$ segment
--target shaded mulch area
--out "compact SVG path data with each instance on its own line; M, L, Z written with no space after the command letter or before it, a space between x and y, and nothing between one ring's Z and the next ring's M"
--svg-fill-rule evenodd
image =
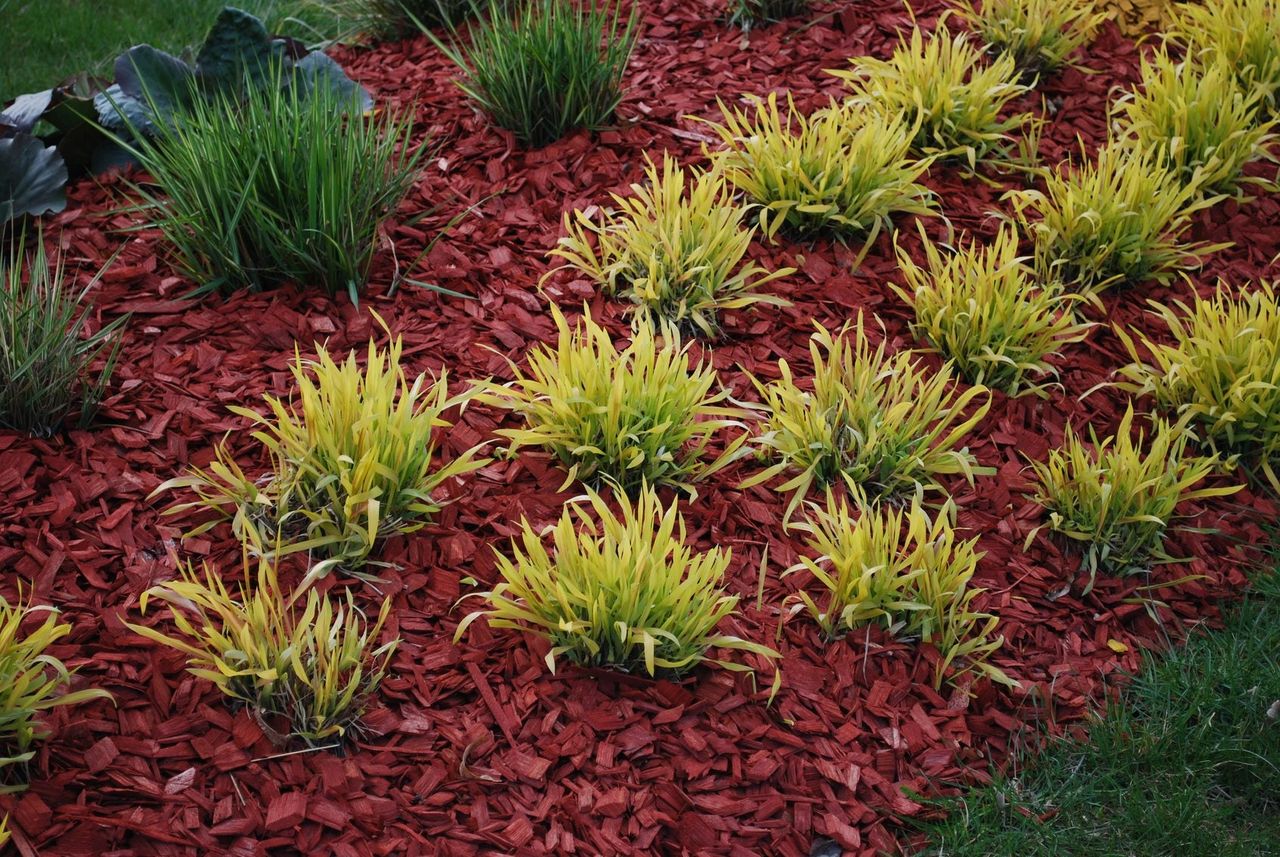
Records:
M559 516L561 472L537 454L495 462L450 489L457 498L427 530L386 544L383 592L393 596L392 631L405 639L359 741L347 751L280 756L246 712L229 710L209 685L184 674L182 659L127 632L143 589L174 574L171 551L238 573L238 550L224 529L188 542L148 493L190 463L205 464L224 434L244 427L226 408L287 391L294 344L327 340L332 351L364 346L375 309L404 337L409 370L449 373L454 383L508 373L504 362L553 334L546 296L574 310L586 304L623 337L622 309L566 273L536 289L566 209L602 204L640 177L644 155L668 150L696 164L709 133L690 116L717 117L715 99L790 88L804 110L822 105L840 86L824 72L859 54L887 55L908 18L897 3L858 3L745 34L721 26L714 3L660 0L647 8L618 127L526 152L475 114L449 80L453 69L425 39L335 54L382 101L413 110L436 152L395 223L360 308L299 288L191 302L156 232L121 233L134 219L116 210L128 198L122 182L80 183L59 223L65 258L88 274L123 243L123 253L92 295L103 320L133 313L111 394L97 427L43 442L0 432L0 559L9 587L31 580L36 600L59 606L75 631L56 652L81 669L79 682L109 689L117 699L57 712L25 793L3 798L22 854L129 855L808 854L819 836L855 856L898 851L896 819L923 811L906 795L958 781L982 782L1027 731L1067 728L1106 692L1108 681L1188 623L1217 617L1214 601L1241 589L1277 503L1249 492L1185 508L1190 524L1217 532L1173 532L1169 552L1188 561L1155 571L1155 583L1195 575L1193 583L1139 592L1148 580L1103 581L1081 598L1074 559L1043 538L1021 547L1043 512L1025 498L1024 456L1043 456L1070 420L1106 431L1120 421L1125 397L1105 388L1084 396L1127 359L1107 324L1060 358L1062 386L1045 399L995 397L969 444L998 475L948 485L986 553L977 580L1007 642L995 659L1023 688L932 689L934 653L872 633L829 644L801 615L781 624L782 688L771 707L764 700L772 669L761 664L759 684L710 668L677 685L567 669L549 675L537 641L478 625L458 646L450 642L473 580L494 581L493 547L503 547L523 516L540 526ZM755 398L745 371L770 379L784 356L803 376L813 320L835 328L864 312L878 316L894 348L911 348L906 308L887 286L898 275L887 235L854 271L855 247L756 242L751 253L767 265L795 265L799 272L775 285L792 307L731 314L710 358L737 396ZM785 600L804 580L778 577L801 547L778 527L785 500L765 487L740 492L735 486L759 465L748 460L712 479L684 509L696 544L733 547L729 589L743 596L741 615L724 630L773 642ZM1042 151L1056 160L1103 139L1108 90L1136 79L1136 47L1108 28L1085 55L1090 74L1069 70L1041 84L1051 116ZM1224 204L1198 218L1195 238L1237 241L1193 276L1202 291L1221 277L1240 287L1261 276L1280 249L1280 204ZM943 165L929 175L953 227L989 238L1006 183L986 184ZM398 261L410 260L454 213L475 210L428 254L418 275L475 297L465 301L410 287L386 297ZM1144 303L1167 294L1151 286L1107 296L1107 319L1158 334ZM448 456L487 438L503 416L475 405L444 439ZM243 431L229 439L246 467L263 468ZM766 547L770 570L757 608L758 571ZM919 3L918 18L931 26L942 5ZM357 583L367 605L381 596ZM910 222L900 240L919 244Z

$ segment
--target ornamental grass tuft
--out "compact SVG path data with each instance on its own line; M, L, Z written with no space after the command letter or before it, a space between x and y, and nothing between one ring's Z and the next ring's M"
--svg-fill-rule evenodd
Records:
M1090 427L1088 443L1068 425L1062 446L1050 451L1046 462L1030 461L1035 485L1033 499L1048 511L1049 521L1027 537L1028 546L1042 528L1072 544L1082 555L1080 568L1090 576L1084 593L1091 591L1099 573L1121 576L1148 572L1154 563L1172 561L1164 551L1165 533L1174 521L1176 507L1185 501L1231 495L1242 486L1194 488L1217 469L1217 457L1196 457L1187 453L1190 438L1183 425L1154 420L1149 439L1144 432L1133 433L1133 411L1130 405L1114 436L1100 440Z
M744 29L780 21L803 14L813 6L813 0L727 0L729 22Z
M980 247L976 243L946 254L922 232L925 265L918 265L904 248L898 247L899 265L906 282L905 288L892 284L893 289L913 310L912 334L950 361L966 381L998 389L1013 397L1028 393L1046 395L1045 379L1058 374L1047 360L1067 344L1082 341L1092 325L1077 322L1072 308L1079 298L1039 284L1027 258L1018 255L1018 235L1010 225L1003 226L990 246Z
M576 479L596 487L608 485L631 494L648 485L670 485L694 494L694 484L738 459L748 434L743 420L751 412L729 404L729 392L719 386L715 369L701 362L691 366L689 349L670 328L661 338L647 321L637 327L630 343L619 350L607 331L586 314L573 330L556 306L551 307L559 335L555 344L538 346L529 353L527 372L510 362L516 380L502 385L491 383L480 386L482 401L512 410L523 418L523 428L498 430L497 434L509 440L511 454L523 447L541 448L554 454L568 470L562 491ZM713 459L706 460L717 435L725 429L741 429Z
M1211 299L1194 298L1191 304L1176 300L1171 307L1153 303L1153 311L1168 327L1170 338L1130 334L1116 328L1134 362L1120 370L1120 387L1136 395L1152 395L1160 407L1188 421L1201 444L1223 457L1257 465L1276 492L1280 493L1277 464L1280 460L1280 299L1274 284L1260 283L1234 298L1222 285Z
M1166 31L1168 38L1183 48L1187 56L1199 63L1209 65L1220 63L1231 69L1245 91L1256 90L1267 104L1274 110L1280 90L1280 2L1276 0L1215 0L1208 3L1182 3L1177 5L1173 21Z
M550 552L542 534L525 520L511 546L511 557L497 552L499 581L491 591L471 595L488 601L488 608L469 613L458 626L456 641L478 617L486 617L491 628L523 630L545 638L551 645L545 661L553 673L562 658L587 667L606 667L652 676L681 676L707 659L730 670L751 672L746 664L708 657L713 647L776 659L779 654L764 645L718 632L716 626L735 613L738 597L727 594L721 585L732 555L726 547L699 552L689 548L685 524L675 502L665 507L653 490L645 488L634 502L624 495L617 496L617 513L594 491L568 505L551 532Z
M1108 17L1106 12L1098 12L1095 0L983 0L979 3L963 0L958 5L959 16L987 47L990 53L1007 53L1022 72L1036 75L1050 73L1070 64L1070 57L1078 49L1091 41L1097 29Z
M987 388L980 386L954 391L951 363L934 372L907 351L889 355L884 342L871 346L860 312L856 324L834 335L819 325L809 344L814 371L811 391L797 383L786 360L779 361L780 379L766 384L753 379L762 396L765 415L756 442L761 454L777 461L742 484L747 488L788 472L796 473L776 490L792 493L784 518L789 521L811 487L841 483L875 498L901 499L943 489L937 477L959 473L971 482L976 474L994 472L979 466L974 456L959 443L986 413L991 403Z
M669 154L664 154L661 170L651 162L646 165L646 184L632 184L632 197L612 196L618 210L604 213L599 223L579 211L564 216L565 235L551 253L596 281L607 293L627 299L637 316L655 325L674 324L712 338L718 334L720 313L758 305L784 306L786 300L760 292L761 286L795 271L789 267L771 273L755 263L741 264L757 230L744 224L751 208L736 204L724 176L718 173L696 173L691 179Z
M892 228L894 214L934 215L937 209L934 194L918 182L930 163L907 156L916 132L904 118L833 105L807 117L798 112L789 94L785 110L780 109L775 92L764 99L750 99L748 111L719 104L724 124L706 121L724 147L712 155L716 170L758 207L762 233L772 240L781 229L801 237L825 233L858 238L870 246L882 229Z

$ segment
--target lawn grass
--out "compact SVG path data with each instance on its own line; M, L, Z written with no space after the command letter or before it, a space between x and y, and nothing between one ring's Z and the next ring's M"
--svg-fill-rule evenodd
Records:
M1264 576L1221 631L1199 634L1184 648L1151 658L1118 703L1090 728L1087 744L1055 740L1043 752L1027 759L1025 767L987 787L942 802L951 815L930 830L930 846L919 857L1199 857L1261 857L1280 854L1280 720L1269 718L1268 709L1280 699L1280 570Z
M334 21L306 0L101 0L0 0L0 105L23 93L47 88L82 70L110 77L113 58L131 45L146 43L176 53L186 46L199 44L223 5L234 5L265 19L271 31L287 33L311 43L335 32Z

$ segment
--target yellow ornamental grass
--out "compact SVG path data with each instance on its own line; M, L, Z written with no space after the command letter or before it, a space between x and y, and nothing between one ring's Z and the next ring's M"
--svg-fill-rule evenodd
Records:
M779 361L780 379L767 384L754 380L764 403L763 430L754 440L763 455L776 459L776 463L743 482L744 489L788 472L796 473L776 489L792 493L784 518L788 521L811 487L842 483L875 497L899 498L943 490L936 477L959 473L972 482L975 475L994 472L978 465L974 456L959 443L990 409L990 395L985 387L976 386L960 392L953 389L952 367L948 362L936 374L906 351L888 355L883 342L873 348L867 338L860 312L856 325L835 335L819 325L809 344L815 370L811 390L798 385L786 360Z
M71 682L72 674L58 658L46 653L47 649L71 632L71 626L60 621L58 611L51 607L26 604L19 600L15 605L0 596L0 772L8 773L11 765L21 770L35 755L34 745L48 736L39 719L43 713L57 707L74 705L95 699L113 699L105 690L92 689L64 692ZM0 793L16 792L26 787L20 774L16 777L5 776L0 784ZM33 626L31 618L43 614L43 619Z
M1072 306L1079 298L1040 286L1026 259L1018 255L1018 234L1008 225L1002 227L991 246L983 248L974 243L953 253L945 253L921 232L926 265L917 265L905 249L898 247L898 259L907 287L892 286L897 294L914 309L913 335L943 355L967 381L1001 390L1012 397L1026 393L1045 394L1044 377L1056 376L1056 371L1046 360L1066 344L1083 340L1092 325L1076 322Z
M943 29L927 39L917 27L887 61L863 56L852 59L852 71L831 70L851 88L850 102L861 109L903 119L915 128L914 149L921 154L963 159L972 169L981 159L1006 159L1016 144L1011 133L1020 130L1032 117L1027 113L1009 114L1009 103L1031 91L1021 80L1013 57L1003 54L989 60L967 34L949 36Z
M1115 106L1121 142L1142 151L1155 151L1163 167L1184 185L1192 185L1205 194L1239 194L1244 183L1274 188L1274 182L1242 175L1245 165L1257 159L1275 160L1267 149L1274 140L1274 121L1264 118L1259 90L1244 90L1230 70L1221 61L1204 67L1174 59L1163 51L1141 61L1142 80L1139 88L1126 94Z
M208 470L193 469L191 474L166 481L155 493L177 488L193 489L199 499L170 507L169 515L197 508L218 513L191 533L201 533L230 517L237 537L262 551L275 544L280 553L313 552L329 559L315 568L319 573L335 564L354 570L365 563L378 540L392 533L409 533L423 526L443 505L436 492L448 480L484 466L476 447L437 467L434 431L450 425L442 414L465 403L472 394L448 396L446 372L429 385L422 374L409 383L401 366L402 340L397 336L385 352L370 340L365 368L359 366L354 351L339 365L321 345L313 361L298 356L291 369L297 392L293 402L266 395L267 416L239 406L230 409L258 428L252 435L270 455L273 467L261 484L245 475L224 444Z
M497 553L499 583L490 591L470 596L485 599L489 607L466 615L454 638L459 639L475 619L486 616L490 627L524 630L544 638L552 645L545 659L553 673L561 657L585 666L613 668L650 675L683 675L708 658L708 650L717 647L776 659L779 655L769 647L718 632L716 627L735 612L738 597L726 594L721 585L732 554L727 548L695 553L687 544L686 527L675 503L664 507L654 491L646 487L635 501L619 495L617 513L594 491L567 506L551 534L552 551L548 551L543 535L523 520L521 534L511 542L512 557ZM713 659L719 665L734 671L752 671L748 665Z
M724 177L715 173L696 174L691 181L670 155L664 154L661 170L651 162L646 167L647 184L632 184L632 197L612 196L618 210L606 214L599 224L578 210L564 219L565 236L551 253L586 274L612 295L618 295L631 303L637 315L656 324L675 323L710 337L718 334L720 313L759 304L787 306L785 299L759 292L761 285L795 272L791 267L770 273L754 263L741 265L756 230L742 223L750 210L736 204Z
M226 695L246 704L269 736L279 744L296 737L311 746L343 738L357 727L366 699L377 690L399 641L377 643L390 610L390 598L384 600L377 619L370 623L358 609L349 590L339 598L308 586L303 593L287 596L281 589L274 561L259 557L255 574L248 554L244 559L244 581L233 595L215 568L206 565L201 573L186 565L178 579L153 587L142 595L139 607L143 613L153 598L167 603L177 635L170 635L143 625L126 624L134 632L187 655L190 674L211 681Z
M959 15L967 25L988 47L989 52L1009 54L1019 69L1031 74L1048 73L1070 63L1069 57L1080 47L1091 41L1097 29L1108 17L1106 13L1097 11L1094 0L981 0L980 5L970 0L963 0L958 5Z
M661 340L647 321L637 326L631 342L619 351L607 331L586 314L573 330L557 307L551 308L559 333L554 346L542 345L529 352L527 372L510 361L516 379L504 385L481 384L481 398L489 404L513 410L524 419L524 428L499 430L497 434L509 440L511 454L523 447L541 448L555 454L568 470L562 491L576 479L592 485L609 484L631 493L646 485L670 485L693 493L694 483L736 460L748 435L743 419L751 412L729 404L729 392L720 387L714 368L701 362L691 366L689 351L672 329ZM712 461L705 460L717 433L724 429L742 429Z
M1180 502L1229 495L1242 487L1194 488L1215 470L1218 459L1194 457L1185 452L1189 437L1183 426L1155 420L1148 442L1142 432L1133 437L1133 407L1128 408L1115 436L1100 440L1091 428L1087 443L1068 426L1062 447L1050 451L1046 462L1031 461L1035 487L1034 500L1049 512L1048 531L1074 544L1082 554L1081 569L1090 574L1085 593L1091 590L1098 574L1125 575L1147 572L1153 563L1173 561L1164 553L1164 538ZM1041 527L1027 536L1028 546Z
M1221 285L1214 297L1206 300L1196 297L1190 306L1178 300L1171 308L1153 303L1154 312L1167 324L1173 340L1170 344L1117 330L1134 362L1120 370L1120 387L1137 395L1152 395L1161 407L1188 421L1202 443L1222 456L1256 462L1274 489L1280 493L1276 462L1280 461L1280 296L1273 284L1261 283L1235 298Z
M776 92L764 99L752 98L746 111L719 104L724 124L707 122L724 146L712 155L716 168L740 191L760 207L759 214L763 234L772 240L781 229L801 237L824 233L861 239L869 246L883 229L892 228L894 215L935 215L936 199L918 180L928 170L928 161L908 157L917 129L901 117L833 105L807 117L798 112L789 94L785 110L779 107Z
M825 505L811 504L809 519L794 526L807 535L807 545L814 558L804 557L783 576L806 570L826 592L822 606L803 590L796 595L806 611L830 636L878 623L894 634L918 638L934 645L942 656L935 672L935 688L953 667L953 680L972 671L1004 684L1017 686L1005 673L986 661L1003 643L1003 637L991 638L998 617L973 610L972 602L984 591L968 586L982 554L974 550L978 539L959 540L954 530L954 505L949 500L932 520L917 500L907 509L871 506L860 499L856 517L846 502L828 491Z
M1034 239L1036 268L1042 278L1085 293L1096 293L1115 286L1152 280L1166 284L1177 270L1197 266L1200 256L1227 245L1186 244L1181 239L1190 226L1192 214L1219 201L1220 197L1203 197L1194 186L1184 185L1163 167L1163 158L1156 150L1140 151L1133 147L1111 144L1100 149L1094 162L1076 168L1064 167L1046 176L1044 191L1029 189L1009 192L1019 229Z
M1212 0L1212 2L1177 4L1177 12L1167 30L1168 37L1183 48L1188 56L1205 65L1222 63L1232 70L1245 90L1257 90L1263 99L1274 107L1280 86L1280 0Z

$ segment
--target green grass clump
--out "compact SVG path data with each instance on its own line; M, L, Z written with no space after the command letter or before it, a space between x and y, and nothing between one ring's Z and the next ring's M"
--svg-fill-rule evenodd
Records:
M638 7L623 15L624 2L614 3L612 9L572 0L530 0L497 10L470 28L467 47L436 41L463 73L457 86L500 127L511 131L525 146L544 147L578 128L596 129L610 122L623 96L622 79L637 37Z
M1186 54L1194 60L1208 66L1220 62L1232 70L1245 90L1255 90L1274 109L1280 87L1280 3L1275 0L1214 0L1214 2L1178 4L1177 11L1167 32L1168 37L1185 49Z
M764 24L776 22L803 14L812 6L813 0L727 0L730 23L746 29Z
M1154 304L1154 311L1166 324L1173 340L1133 337L1121 329L1117 330L1134 362L1119 371L1123 379L1119 386L1137 395L1152 395L1160 407L1188 420L1202 443L1222 456L1258 465L1275 490L1280 494L1280 479L1275 468L1280 459L1280 298L1274 285L1261 282L1235 299L1223 287L1210 299L1195 298L1190 306L1179 300L1171 307Z
M1265 179L1243 177L1244 167L1252 161L1271 157L1267 148L1275 138L1273 121L1264 118L1258 90L1243 90L1231 70L1219 62L1204 67L1175 59L1161 51L1142 60L1140 88L1128 93L1115 105L1121 140L1139 151L1155 151L1162 166L1184 185L1192 185L1205 194L1239 194L1242 184L1269 185Z
M939 687L953 665L951 681L973 672L1011 686L1017 684L987 660L1003 643L1003 637L991 638L998 617L974 610L973 601L984 592L969 585L983 554L975 550L977 539L958 540L954 520L955 506L948 501L932 520L916 500L907 510L872 506L856 495L860 507L855 518L848 503L828 491L825 505L813 504L807 520L794 525L794 529L808 534L807 545L816 558L804 557L783 575L806 570L826 591L822 608L806 591L796 595L808 614L829 635L848 632L871 623L880 624L891 633L933 644L942 655L935 669L935 687Z
M86 335L91 310L85 299L102 272L81 290L71 289L62 260L50 267L42 235L36 239L34 252L27 254L23 238L11 249L0 249L0 426L38 436L49 436L62 428L69 414L78 412L80 427L87 427L109 382L119 350L121 329L127 320L123 317ZM95 373L91 366L101 357L103 366Z
M771 273L752 263L739 267L757 230L744 224L750 209L736 204L724 177L714 172L697 174L690 180L670 155L664 155L661 170L650 162L646 169L647 184L633 184L631 197L612 195L618 210L605 213L600 224L578 212L563 218L566 234L551 253L586 274L609 293L627 298L637 313L655 325L674 324L710 337L719 333L719 313L760 304L780 306L788 302L758 291L767 282L795 271L790 267Z
M1025 73L1035 74L1050 73L1069 63L1070 56L1093 38L1098 26L1107 18L1106 13L1096 11L1095 0L981 0L979 5L970 0L962 0L958 7L961 18L993 53L1004 53L1012 57L1017 67Z
M1215 457L1196 457L1186 453L1190 436L1181 425L1155 420L1148 440L1143 432L1132 435L1133 409L1129 407L1114 436L1100 440L1090 428L1090 442L1086 442L1068 425L1062 446L1050 451L1047 461L1030 461L1034 477L1034 500L1049 512L1048 531L1070 542L1082 553L1081 568L1090 574L1086 593L1092 588L1098 574L1125 575L1148 572L1154 562L1170 561L1164 550L1165 533L1174 520L1176 507L1185 501L1231 495L1242 486L1194 488L1215 471L1218 461ZM1038 531L1028 536L1028 544Z
M1026 112L1008 115L1010 102L1031 90L1021 82L1013 57L1004 54L990 60L966 33L949 36L943 30L926 39L916 27L887 61L864 56L852 59L853 70L830 72L851 87L850 102L864 109L902 117L915 129L914 149L921 154L964 159L972 169L982 159L1007 157L1016 143L1010 133L1020 130L1031 117Z
M1115 286L1153 280L1165 285L1179 270L1196 266L1201 255L1219 247L1187 244L1180 240L1191 225L1191 214L1217 200L1203 197L1194 185L1185 185L1165 169L1160 152L1112 144L1100 149L1094 162L1077 167L1062 167L1046 177L1044 190L1029 189L1010 192L1019 228L1034 239L1037 273L1047 281L1057 281L1076 291L1095 293Z
M376 40L400 38L416 32L422 27L454 27L488 8L495 2L507 2L507 0L308 0L347 25L348 29Z
M946 255L922 233L926 265L917 265L902 247L897 253L907 287L892 287L914 311L913 334L943 355L968 382L998 389L1012 396L1028 393L1044 394L1044 378L1057 372L1046 360L1066 344L1083 340L1091 326L1077 322L1071 307L1075 299L1039 285L1027 259L1018 255L1018 234L1008 226L1001 229L992 245L982 248L975 243Z
M987 412L991 401L986 387L975 386L962 391L954 391L952 367L947 363L935 374L907 351L889 355L884 342L872 347L859 314L856 324L834 335L819 325L809 344L814 371L811 390L797 383L786 360L779 361L780 379L769 383L754 382L762 395L765 412L761 433L754 439L762 455L774 458L777 462L742 483L746 488L787 472L798 472L776 490L793 493L784 516L789 519L811 487L842 484L876 498L922 497L925 491L940 491L939 475L961 474L971 481L976 474L994 471L978 466L975 457L959 443Z
M685 674L704 661L713 646L776 659L777 653L761 644L716 632L721 621L734 614L739 597L727 594L721 585L732 554L726 547L697 552L688 547L685 523L676 503L664 506L654 491L646 488L634 503L624 495L617 497L617 513L595 492L567 506L551 533L552 551L548 551L543 534L525 521L511 546L512 557L497 553L499 583L490 591L474 595L488 601L488 608L471 613L459 624L456 641L476 619L487 616L489 627L523 630L545 638L552 646L545 659L552 672L561 657L584 666L608 667L652 676ZM714 662L731 670L750 671L750 666L713 658Z
M484 384L482 398L492 404L513 410L524 418L524 428L499 430L497 434L510 440L510 452L529 446L552 452L569 469L562 490L576 479L598 487L604 482L630 494L647 485L671 485L692 492L694 483L734 461L748 436L743 420L750 412L727 404L729 391L719 388L716 372L709 364L691 365L689 350L670 328L662 341L648 322L640 323L627 347L618 350L608 332L587 314L573 331L556 306L551 307L559 334L555 346L542 345L529 352L527 373L511 362L516 379L506 385ZM717 434L724 429L742 429L711 462L703 460Z
M917 181L928 170L928 162L908 156L915 129L903 118L833 105L808 117L799 114L789 94L785 112L780 109L775 92L766 99L753 99L747 112L720 104L724 124L707 122L724 146L712 155L716 168L739 190L760 207L761 231L771 239L782 229L802 237L825 232L862 238L869 246L882 229L892 228L894 214L935 214L934 194Z
M927 826L930 843L916 857L1169 857L1177 854L1222 857L1263 857L1274 853L1280 834L1280 729L1274 713L1280 694L1280 572L1261 574L1242 606L1232 612L1223 631L1194 634L1185 647L1146 657L1146 665L1128 684L1121 701L1108 705L1090 722L1087 740L1051 739L1043 752L1020 761L991 785L937 803L949 813L945 821Z
M175 250L182 269L199 284L198 292L266 289L286 283L355 297L367 280L382 226L412 185L424 150L410 148L411 124L387 112L379 118L364 118L356 101L346 103L328 87L313 87L309 94L295 88L270 86L248 90L242 99L196 99L175 123L157 123L155 138L137 144L136 152L155 183L138 186L144 205Z

